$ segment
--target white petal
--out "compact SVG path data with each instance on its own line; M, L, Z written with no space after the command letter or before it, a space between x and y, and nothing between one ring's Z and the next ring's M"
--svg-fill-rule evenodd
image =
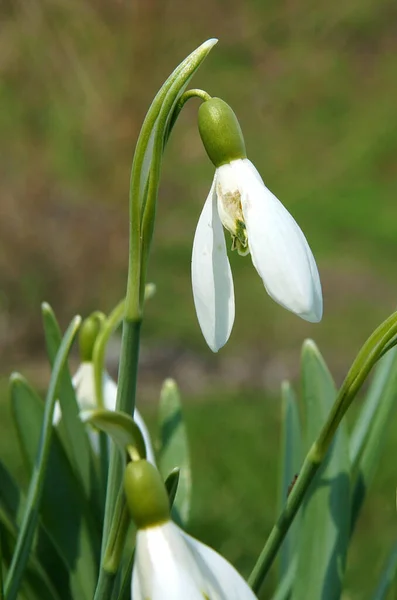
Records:
M222 227L217 210L217 204L215 190L216 174L208 197L206 201L197 226L193 245L192 262L192 282L194 301L198 320L204 337L209 347L216 353L227 341L232 329L235 314L233 281Z
M146 451L147 456L146 457L149 462L156 466L155 456L149 432L147 427L141 415L137 409L135 409L134 414L134 420L138 426L141 431L144 440Z
M138 531L137 537L136 554L132 582L132 594L133 600L184 600L202 600L206 598L213 600L255 600L255 596L247 584L232 566L212 549L187 535L172 522L144 530Z
M277 302L309 322L319 322L322 317L322 294L320 280L316 264L309 246L303 233L293 218L277 198L267 189L255 168L248 159L231 162L239 177L242 205L248 236L249 245L253 263L262 279L268 293Z
M197 566L177 526L172 521L162 525L138 531L137 535L135 559L132 580L132 600L204 600L200 588L200 574Z
M201 571L203 578L209 582L216 581L216 590L211 587L208 590L211 599L213 598L221 600L255 600L256 596L246 582L232 565L225 559L211 548L183 532L182 534L195 555L196 560L199 565L201 561Z

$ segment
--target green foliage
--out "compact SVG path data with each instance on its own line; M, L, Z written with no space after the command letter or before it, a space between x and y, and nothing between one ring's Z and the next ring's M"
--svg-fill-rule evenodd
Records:
M323 600L333 600L341 596L350 530L350 516L348 508L350 500L350 470L346 424L342 423L323 463L311 484L304 501L301 529L297 547L298 563L291 595L293 600L303 600L307 598L316 598ZM302 396L305 419L305 447L309 448L319 434L336 397L335 385L323 359L313 342L306 342L303 347L302 356Z
M167 380L164 384L161 393L159 410L160 432L160 438L161 444L160 451L159 466L164 478L168 478L175 469L179 469L178 480L178 485L173 510L173 516L177 521L181 520L183 523L187 523L189 517L191 497L191 472L190 457L187 433L182 414L182 410L179 393L176 383L171 380Z

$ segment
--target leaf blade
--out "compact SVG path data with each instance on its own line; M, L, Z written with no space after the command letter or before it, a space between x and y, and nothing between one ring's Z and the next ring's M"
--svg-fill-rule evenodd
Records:
M303 506L302 523L298 562L292 593L292 600L304 600L311 598L326 600L333 600L340 597L342 589L342 578L345 567L350 528L349 513L345 507L349 505L350 493L350 469L348 455L348 441L346 429L343 423L336 434L331 447L324 462L312 483ZM312 444L325 420L336 396L336 391L332 378L322 357L314 343L310 341L305 341L302 353L302 392L306 418L306 442L308 446Z
M173 380L169 379L164 382L160 395L159 414L161 447L159 461L159 469L165 479L176 468L180 469L178 486L173 507L174 515L179 516L183 523L187 522L190 510L191 490L191 473L190 456L186 428L183 420L181 403L178 389L176 384Z

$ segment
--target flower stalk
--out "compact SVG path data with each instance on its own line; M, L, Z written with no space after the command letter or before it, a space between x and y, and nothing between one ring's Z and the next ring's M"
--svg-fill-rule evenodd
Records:
M140 336L147 265L154 226L155 210L166 131L173 109L185 86L218 40L212 39L204 43L183 61L168 78L156 96L145 118L137 143L132 166L129 197L130 213L129 242L129 262L120 359L116 409L132 415L134 411L139 353ZM122 478L122 463L114 446L111 451L106 498L102 550L102 562L109 539L121 516L120 512L115 509ZM103 584L100 576L97 589L99 593ZM102 596L95 596L96 600Z

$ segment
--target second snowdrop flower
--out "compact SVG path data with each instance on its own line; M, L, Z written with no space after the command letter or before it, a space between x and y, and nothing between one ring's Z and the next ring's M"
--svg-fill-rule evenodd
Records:
M310 322L319 322L322 317L322 294L320 280L315 260L303 233L291 215L264 184L258 172L246 156L245 145L240 126L232 109L222 99L214 98L203 103L199 110L199 129L205 148L216 169L211 189L198 222L193 246L192 263L192 281L194 300L199 323L209 347L216 352L226 343L230 335L235 316L233 281L224 238L223 227L232 235L232 248L242 255L251 254L252 261L269 295L282 306Z
M170 520L170 509L168 497L159 473L152 465L145 460L128 463L125 473L124 484L129 511L138 529L131 586L132 600L255 600L256 597L248 585L230 563L212 549L187 534Z

